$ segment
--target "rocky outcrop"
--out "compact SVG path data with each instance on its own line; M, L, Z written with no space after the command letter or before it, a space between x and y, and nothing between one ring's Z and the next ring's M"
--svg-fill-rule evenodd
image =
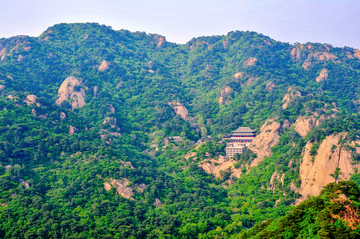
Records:
M101 64L98 68L98 71L103 72L109 69L109 62L108 62L105 60L103 60Z
M337 198L330 200L336 204L340 205L339 209L340 208L341 208L338 213L335 214L334 212L331 213L331 217L335 219L339 219L346 222L346 223L352 230L356 230L356 229L360 223L360 217L357 212L354 208L352 202L345 194L338 192Z
M321 62L331 61L335 62L336 58L338 57L330 52L333 48L332 46L328 44L324 44L320 47L319 47L315 50L314 46L310 44L296 44L290 53L291 58L295 61L302 63L302 68L307 69L311 66L313 61L323 61Z
M275 121L275 119L268 119L261 128L260 133L254 139L251 143L249 147L249 149L253 152L257 154L257 158L254 159L251 163L251 167L258 165L259 162L263 161L265 157L269 157L271 154L271 147L272 147L279 143L279 131L281 127L280 123Z
M69 99L72 109L82 107L86 104L85 101L85 93L84 89L80 88L81 84L79 80L72 76L68 77L68 79L67 77L61 85L58 91L58 98L56 101L56 105L61 105L61 104Z
M110 191L112 187L112 185L110 183L106 182L104 184L104 188L106 191Z
M27 189L31 188L30 187L30 184L26 181L23 179L19 179L20 184L21 184Z
M15 102L18 102L19 101L19 97L18 96L14 96L10 94L10 95L7 96L7 98Z
M0 52L0 58L2 62L4 59L5 59L7 51L7 50L5 47L1 49Z
M24 101L26 103L29 105L34 104L36 103L37 97L36 95L28 95Z
M154 204L155 207L161 207L162 206L162 202L157 198L156 197Z
M35 106L39 107L43 107L42 106L38 101L37 103L37 96L33 95L29 95L22 101L25 103L29 106L37 105ZM43 115L38 115L37 110L36 112L36 108L32 107L32 112L33 116L38 117L44 119L48 118L47 117L47 114Z
M131 185L131 181L129 179L125 178L119 179L115 179L109 178L109 180L108 182L104 182L104 188L106 191L110 191L112 187L113 188L114 188L118 194L125 198L132 200L134 200L133 195L134 195L134 191L137 191L139 193L143 193L146 188L146 185L144 184L130 186L128 185Z
M77 128L74 128L76 127L70 125L69 128L69 133L68 131L69 135L70 135L74 134L77 130Z
M291 127L291 124L289 120L285 119L282 126L284 129L287 128Z
M237 79L243 78L244 77L244 73L242 72L238 72L234 74L234 78Z
M53 31L54 30L50 29L46 31L41 34L40 37L39 41L47 41L50 37L52 35Z
M152 69L154 66L154 62L153 61L149 61L147 64L149 69Z
M24 59L24 56L20 55L19 54L17 61L20 62Z
M314 52L309 54L308 53L308 57L305 61L302 66L305 70L306 69L313 64L310 63L315 60L316 61L325 61L325 62L330 60L332 61L336 61L334 60L338 58L334 54L327 52Z
M134 168L131 162L127 161L121 161L122 166L126 167L130 167L131 169L135 169Z
M187 120L188 115L188 111L186 107L181 104L181 103L177 101L172 101L174 102L168 102L169 106L173 108L175 112L175 114L179 115L182 119Z
M360 60L360 50L356 49L355 48L353 56L358 59Z
M318 125L320 123L319 120L312 116L300 116L293 125L295 129L295 130L300 136L304 137L310 132L313 127Z
M191 152L187 154L186 154L184 158L188 160L190 158L192 158L196 156L198 154L195 152Z
M115 113L116 111L116 110L112 104L109 104L108 106L109 110L111 113Z
M306 145L303 152L303 159L300 168L301 187L299 193L303 196L295 203L298 203L304 200L309 196L315 196L319 195L324 186L337 180L348 180L355 171L355 168L359 168L359 165L354 165L352 162L352 155L348 148L340 144L339 140L347 135L343 133L341 134L328 136L320 143L316 156L312 156L310 153L314 143L308 142ZM335 172L338 167L340 169L338 177L336 178Z
M3 166L5 167L5 171L9 172L8 171L14 166L10 165L5 165L7 166Z
M205 45L208 49L210 49L212 45L209 43L203 40L196 40L196 42L190 41L191 46L190 44L189 49L192 50L194 49L194 47Z
M226 86L221 92L220 96L218 100L219 105L223 105L224 104L228 105L231 101L231 99L229 97L230 93L231 95L232 89L232 88L228 86Z
M109 135L117 137L121 136L120 129L121 131L120 127L117 126L117 121L115 117L106 117L102 124L103 124L101 131L102 135L101 136L102 140L103 140L107 138L111 144L112 140L113 139L106 137L109 136Z
M319 75L316 79L316 82L320 82L326 80L328 77L328 71L325 67L324 70L323 68Z
M300 46L296 46L298 47L295 47L291 50L290 55L291 56L293 60L300 60L301 56L301 50Z
M119 89L122 87L123 82L124 81L120 80L117 85L116 88Z
M279 182L283 185L282 186L284 185L285 173L279 174L276 170L272 175L270 181L269 190L275 190L276 188L276 183Z
M19 36L18 40L14 39L14 42L10 43L5 46L3 46L0 42L0 60L3 61L7 56L11 56L13 52L15 52L19 50L24 51L29 51L32 49L31 42L27 41L27 36ZM19 39L20 38L22 39Z
M276 86L274 82L271 81L267 83L265 89L267 92L271 92Z
M96 86L93 88L93 93L95 98L98 92L98 86Z
M311 53L309 57L311 57L315 59L315 60L326 61L333 60L337 58L338 57L333 54L328 52L314 52L316 53Z
M229 169L230 167L231 171L231 176L233 176L237 178L239 178L242 172L241 173L241 168L235 168L234 165L236 161L232 159L228 159L220 155L218 160L214 159L207 159L199 163L199 166L204 169L205 172L209 174L213 174L216 178L221 178L221 173Z
M272 45L272 43L271 42L267 40L263 40L266 46L267 45Z
M296 90L291 87L288 88L288 93L284 96L282 101L283 103L282 108L285 109L286 109L295 98L300 97L301 97L301 93L300 92Z
M37 96L35 95L29 95L24 99L23 103L24 101L27 105L31 105L36 104L37 107L40 107L41 106L40 103L37 102Z
M133 192L133 188L128 186L132 183L127 179L125 178L123 179L118 179L120 180L113 179L109 179L110 184L115 188L116 192L122 196L123 197L129 199L134 200L132 197L134 193Z
M112 128L116 128L117 122L116 118L112 117L106 117L102 124L106 125L107 124Z
M229 43L229 39L225 40L222 42L224 48L227 48Z
M65 112L60 112L60 119L62 120L66 119L66 115Z
M291 190L295 193L299 193L300 191L301 190L297 187L295 185L292 181L290 185L290 190Z
M241 85L246 85L247 86L256 82L259 78L257 77L250 76L252 77L249 77L247 81L243 84Z
M157 48L161 48L166 42L166 41L165 37L155 34L154 37L155 40L157 45Z
M250 66L255 65L256 61L257 63L257 58L251 57L250 58L245 61L244 61L243 65L246 66Z

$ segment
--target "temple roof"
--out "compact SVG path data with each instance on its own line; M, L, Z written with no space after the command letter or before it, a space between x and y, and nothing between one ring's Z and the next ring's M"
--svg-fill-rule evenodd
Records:
M239 127L239 128L231 132L232 134L237 133L254 133L257 131L250 129L252 128L246 127Z

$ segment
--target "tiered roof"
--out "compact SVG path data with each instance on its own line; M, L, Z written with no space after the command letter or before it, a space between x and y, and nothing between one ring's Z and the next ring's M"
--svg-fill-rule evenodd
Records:
M239 127L239 128L231 132L233 133L231 134L236 133L254 133L257 131L250 129L252 128L246 127Z
M232 138L234 137L238 139L242 138L246 139L249 137L247 136L255 137L256 135L256 131L251 129L252 128L246 127L239 127L239 128L233 131L229 134L225 135L224 138Z

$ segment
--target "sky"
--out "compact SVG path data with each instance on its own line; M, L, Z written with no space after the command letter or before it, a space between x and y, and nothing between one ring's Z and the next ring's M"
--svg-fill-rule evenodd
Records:
M0 25L0 38L21 35L38 36L50 26L58 23L89 22L95 22L110 26L115 30L126 29L132 31L143 31L149 33L157 33L166 37L169 42L185 43L194 37L216 35L223 35L235 30L258 32L280 41L292 43L298 42L302 43L313 42L328 43L338 47L348 46L360 49L360 0L125 0L5 0L0 0L1 4Z

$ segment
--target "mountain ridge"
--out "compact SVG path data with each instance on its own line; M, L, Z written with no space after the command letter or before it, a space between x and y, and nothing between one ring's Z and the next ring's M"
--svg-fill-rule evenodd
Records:
M185 44L168 43L161 35L122 30L116 31L100 24L59 24L49 28L39 37L22 37L0 40L0 127L0 185L2 189L0 215L6 223L0 224L0 236L5 237L66 237L73 235L78 237L149 238L211 238L217 236L221 238L237 237L243 231L265 220L286 215L301 196L301 186L304 179L300 173L305 151L307 161L317 163L323 143L336 138L327 148L326 155L336 154L357 165L359 161L360 112L360 62L353 48L338 48L316 43L294 44L283 43L254 32L231 32L226 35L195 38ZM258 135L251 150L228 161L224 157L224 143L221 136L243 125L256 130ZM358 179L357 171L342 176L342 169L340 165L332 172L324 171L329 182L341 179ZM29 217L33 223L25 223Z

